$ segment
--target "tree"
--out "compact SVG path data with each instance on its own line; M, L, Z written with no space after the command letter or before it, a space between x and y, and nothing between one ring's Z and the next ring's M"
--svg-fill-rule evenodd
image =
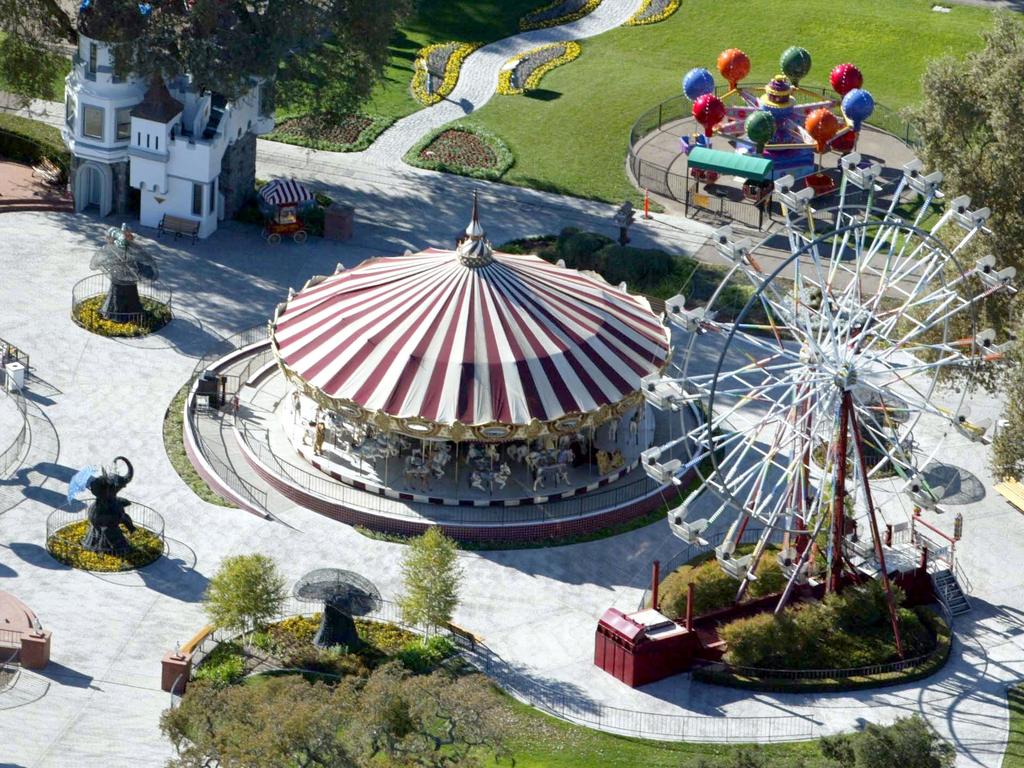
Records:
M439 528L431 527L421 536L411 541L403 561L402 569L405 591L399 600L403 618L409 624L423 624L429 627L440 627L450 622L459 601L458 594L462 576L462 571L457 562L457 548L454 542L445 536Z
M169 763L170 768L204 768L210 765L276 766L293 765L302 768L354 768L359 764L349 749L345 726L355 710L356 690L352 684L344 682L332 688L321 683L309 684L300 676L263 679L260 685L241 685L222 687L203 682L193 682L177 708L166 710L161 717L161 730L172 742L179 757Z
M279 614L287 595L284 578L271 558L261 554L231 556L224 560L216 574L211 578L206 591L206 610L213 624L220 628L247 633L254 629L264 625Z
M43 79L42 67L47 64L45 54L59 49L67 55L76 43L76 30L114 45L115 69L122 75L130 73L146 78L191 73L196 83L231 100L249 91L251 75L273 80L282 65L286 67L328 38L339 51L331 60L347 64L331 83L335 101L338 93L348 93L353 104L368 95L387 62L388 43L397 22L409 11L409 0L199 0L189 3L166 0L92 0L79 12L58 0L0 0L0 32L6 40L18 41L0 46L0 77L26 98L36 94L29 91Z
M896 765L902 768L952 768L955 762L956 754L954 748L937 734L921 716L897 719L889 728L868 723L863 733L852 743L856 768L891 768Z
M1004 379L1002 389L1006 403L1006 409L1003 415L1007 426L997 431L993 439L990 462L993 475L998 479L1011 478L1024 479L1024 345L1018 342L1007 356L1009 364L1007 373Z

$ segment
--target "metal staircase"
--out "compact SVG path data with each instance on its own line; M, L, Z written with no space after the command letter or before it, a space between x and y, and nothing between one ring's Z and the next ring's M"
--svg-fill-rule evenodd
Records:
M932 572L932 579L936 595L954 616L961 615L970 611L972 607L967 597L961 588L954 574L949 569Z

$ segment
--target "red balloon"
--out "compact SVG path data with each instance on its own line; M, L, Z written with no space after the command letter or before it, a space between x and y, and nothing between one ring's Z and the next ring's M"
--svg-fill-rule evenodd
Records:
M805 123L805 130L816 141L818 153L824 152L827 144L840 129L840 121L831 110L823 107L811 112L807 117Z
M830 81L833 89L842 96L854 89L863 87L863 76L860 70L854 65L850 63L842 63L833 68L830 75Z
M848 131L832 141L830 148L834 151L844 154L853 151L856 145L857 132L853 130Z
M717 69L729 84L731 90L735 90L739 82L745 78L750 73L751 63L749 58L742 50L735 48L724 50L717 58Z
M705 134L708 138L712 138L714 126L723 120L726 115L726 109L724 104L715 94L706 94L699 97L693 104L692 114L696 120L705 130Z

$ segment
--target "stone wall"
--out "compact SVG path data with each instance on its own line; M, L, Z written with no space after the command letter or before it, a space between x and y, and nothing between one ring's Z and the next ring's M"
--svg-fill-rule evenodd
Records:
M227 148L223 160L218 183L220 191L224 198L224 219L231 219L242 206L254 189L256 154L256 135L246 132L242 137Z
M128 161L124 161L116 163L112 163L111 167L113 174L113 186L112 190L113 200L113 205L112 212L118 215L123 215L129 212L130 171Z

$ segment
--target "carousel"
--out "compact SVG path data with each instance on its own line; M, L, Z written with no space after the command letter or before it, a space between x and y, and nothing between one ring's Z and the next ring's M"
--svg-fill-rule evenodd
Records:
M638 465L640 456L655 440L655 419L640 392L642 378L662 372L670 358L670 332L643 297L629 294L625 285L612 286L595 273L572 270L534 256L497 253L486 238L474 196L472 219L456 250L431 250L366 260L354 268L314 278L278 306L271 324L271 347L287 386L276 406L277 432L313 467L355 487L410 494L437 503L530 503L538 498L572 494L612 482Z

